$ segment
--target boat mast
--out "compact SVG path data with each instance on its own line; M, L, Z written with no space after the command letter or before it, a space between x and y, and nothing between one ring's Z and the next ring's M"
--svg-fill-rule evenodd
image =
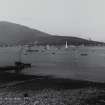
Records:
M65 48L68 48L68 44L66 40L66 43Z

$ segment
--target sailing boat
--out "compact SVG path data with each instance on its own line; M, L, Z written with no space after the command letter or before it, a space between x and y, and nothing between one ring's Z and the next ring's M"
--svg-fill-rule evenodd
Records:
M68 44L66 40L66 43L65 48L68 48Z
M33 52L35 51L31 48L33 47L29 45L27 50L25 51L29 52Z

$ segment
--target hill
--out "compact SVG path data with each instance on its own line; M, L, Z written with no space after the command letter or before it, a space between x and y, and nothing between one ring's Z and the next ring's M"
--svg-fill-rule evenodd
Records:
M38 42L37 44L40 45L44 45L48 44L53 45L64 45L67 40L68 42L68 44L73 45L83 45L81 44L88 45L99 45L97 44L103 45L103 44L105 45L104 43L95 41L92 41L80 38L75 37L63 36L50 35L50 34L42 32L38 30L33 29L25 26L13 23L3 21L1 22L0 23L0 42L1 46L3 44L12 45L16 45L29 43Z

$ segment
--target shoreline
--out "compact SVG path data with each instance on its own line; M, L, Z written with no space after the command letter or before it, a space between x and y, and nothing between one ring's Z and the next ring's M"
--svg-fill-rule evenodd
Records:
M37 84L40 88L40 86L44 88L44 87L51 88L56 88L71 89L81 88L90 87L96 87L101 88L105 87L105 83L103 82L98 82L83 80L70 79L62 78L56 78L52 76L48 76L34 75L29 75L19 74L4 72L0 72L0 87L10 86L14 86L14 85L32 83L36 85L37 87ZM6 85L7 83L9 85ZM5 85L3 85L4 83Z

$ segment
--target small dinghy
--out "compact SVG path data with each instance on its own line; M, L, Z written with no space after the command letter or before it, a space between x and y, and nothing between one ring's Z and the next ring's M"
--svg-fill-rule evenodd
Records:
M83 56L87 56L89 54L85 53L82 53L79 55Z

